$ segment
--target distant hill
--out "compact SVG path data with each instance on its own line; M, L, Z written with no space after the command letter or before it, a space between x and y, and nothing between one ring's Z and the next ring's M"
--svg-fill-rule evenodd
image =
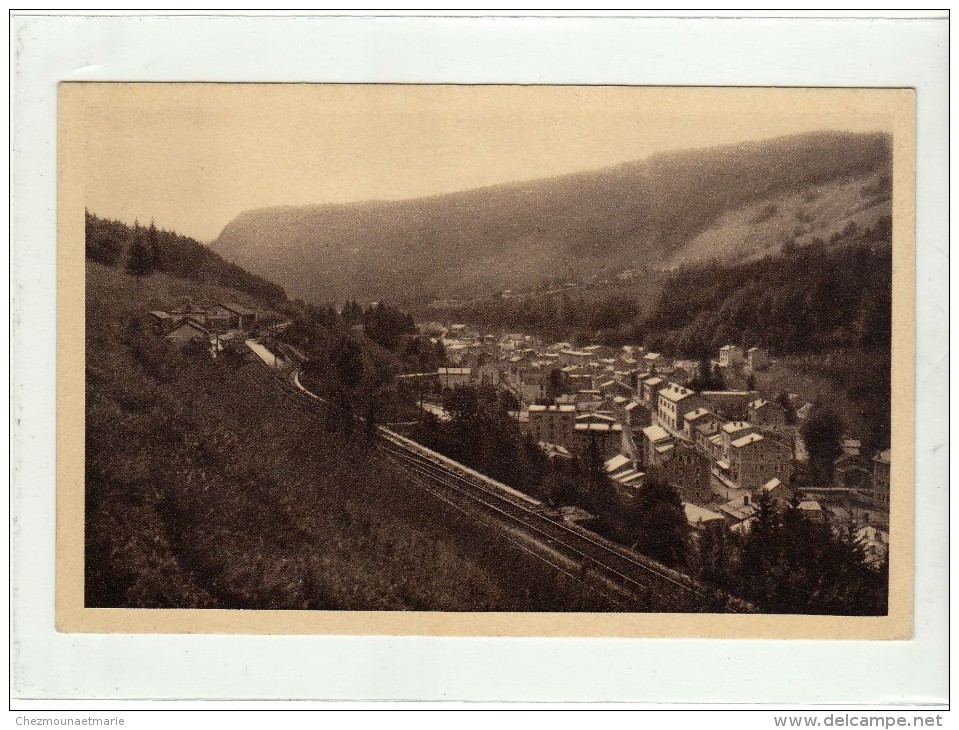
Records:
M666 267L718 259L728 262L760 257L794 242L801 244L833 235L851 221L864 228L890 211L891 140L887 135L824 132L708 149L668 153L599 170L406 201L375 201L356 204L269 208L245 212L228 224L211 247L225 258L284 285L293 295L318 302L352 297L391 298L431 295L463 295L534 285L549 277L581 279L598 272L638 266Z

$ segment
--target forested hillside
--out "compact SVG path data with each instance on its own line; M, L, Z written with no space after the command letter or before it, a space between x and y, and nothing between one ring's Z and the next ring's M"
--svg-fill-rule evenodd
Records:
M284 285L293 295L313 302L354 297L397 299L417 295L456 295L519 287L527 289L550 277L583 279L601 270L665 266L713 259L740 260L777 251L788 241L803 243L815 235L827 237L851 220L864 227L889 210L890 139L886 135L824 132L709 149L675 152L598 170L411 200L271 208L247 211L228 223L212 247L228 259Z
M778 354L809 354L845 347L889 347L891 331L892 283L891 220L887 217L865 232L852 225L833 240L787 251L783 255L737 266L709 265L682 269L667 280L657 307L642 325L648 346L671 353L694 356L716 352L723 344L760 345Z
M365 433L347 431L285 406L260 365L245 356L242 344L211 360L205 347L179 349L151 331L146 311L170 307L187 292L213 300L237 298L240 292L158 273L139 277L87 260L86 350L85 603L92 607L278 609L591 611L607 609L594 594L503 541L501 536L428 495L381 459ZM373 353L365 347L359 355L372 365Z
M200 282L232 288L263 300L266 304L274 304L287 300L283 288L227 261L196 240L174 232L156 228L152 223L148 227L130 226L118 221L101 218L87 211L85 218L86 259L111 267L117 267L141 274L157 271Z

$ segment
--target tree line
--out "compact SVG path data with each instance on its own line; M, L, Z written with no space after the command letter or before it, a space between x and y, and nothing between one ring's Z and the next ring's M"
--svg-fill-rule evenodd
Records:
M731 342L764 347L779 355L816 353L841 348L889 348L891 333L891 218L886 216L864 230L852 222L828 240L816 239L806 246L787 245L780 254L752 262L733 264L719 262L684 267L667 276L656 304L647 311L636 296L615 293L587 298L566 292L550 296L486 299L448 309L448 317L495 329L519 329L553 338L613 345L646 344L650 349L674 356L700 358Z
M107 266L124 269L133 276L140 278L158 272L196 281L232 288L272 304L284 303L287 298L283 288L225 260L195 239L156 227L152 221L145 227L136 222L130 226L119 221L102 218L85 211L85 249L87 258Z

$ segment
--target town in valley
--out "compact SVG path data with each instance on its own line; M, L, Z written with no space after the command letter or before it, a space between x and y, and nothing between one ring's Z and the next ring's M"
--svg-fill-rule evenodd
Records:
M123 84L76 88L88 114L84 121L85 189L84 602L90 608L551 613L735 613L887 616L904 484L893 484L893 137L880 96L861 95L848 108L824 91L780 101L757 92L749 112L714 92L597 88L420 87L289 85L257 89L262 105L231 85L157 87L149 106L136 106ZM140 149L148 135L163 156ZM655 98L676 111L657 117Z

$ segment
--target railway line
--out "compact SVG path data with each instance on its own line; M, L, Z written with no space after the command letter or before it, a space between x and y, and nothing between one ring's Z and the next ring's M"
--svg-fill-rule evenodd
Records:
M475 471L383 426L377 426L377 447L385 457L406 473L422 488L457 508L474 516L478 513L494 523L518 545L553 567L589 586L620 610L651 612L754 612L754 608L741 600L730 597L587 530L565 522L553 511L537 500ZM298 410L316 415L326 402L301 384L299 367L294 365L279 371L273 370L275 388Z

